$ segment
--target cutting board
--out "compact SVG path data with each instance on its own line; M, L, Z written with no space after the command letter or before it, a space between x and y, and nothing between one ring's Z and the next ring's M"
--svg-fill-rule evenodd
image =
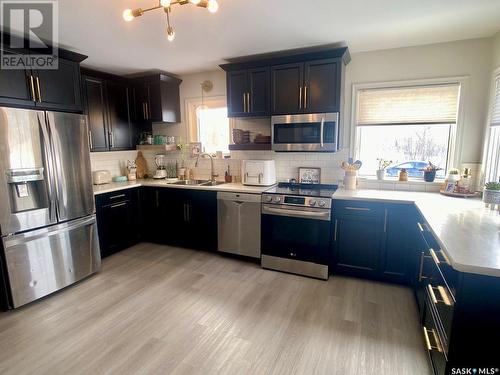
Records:
M140 179L147 177L147 163L141 151L138 151L137 157L136 157L135 161L137 168L137 178Z

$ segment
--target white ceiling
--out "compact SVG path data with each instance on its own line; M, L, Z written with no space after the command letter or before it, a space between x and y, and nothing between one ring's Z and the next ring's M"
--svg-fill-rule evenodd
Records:
M151 12L129 23L122 20L122 11L127 8L155 6L158 0L59 0L60 44L89 56L84 65L124 74L155 68L179 74L216 68L225 58L345 41L352 52L399 47L490 36L500 30L500 0L274 0L219 0L219 11L215 14L189 4L182 6L173 6L172 21L177 36L173 44L167 41L165 35L165 14L160 11Z

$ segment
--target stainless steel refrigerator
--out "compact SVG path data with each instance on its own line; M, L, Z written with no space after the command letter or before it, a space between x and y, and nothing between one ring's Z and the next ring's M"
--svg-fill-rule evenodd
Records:
M9 307L15 308L59 290L97 271L101 264L92 187L89 149L85 116L72 114L0 107L0 224L2 247L1 258L4 288Z

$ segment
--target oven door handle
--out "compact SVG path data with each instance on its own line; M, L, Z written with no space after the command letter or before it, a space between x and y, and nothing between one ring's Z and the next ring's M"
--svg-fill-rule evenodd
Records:
M262 213L267 214L291 217L305 218L312 219L317 219L330 221L330 211L320 211L322 212L314 211L308 211L288 209L263 206L262 209Z

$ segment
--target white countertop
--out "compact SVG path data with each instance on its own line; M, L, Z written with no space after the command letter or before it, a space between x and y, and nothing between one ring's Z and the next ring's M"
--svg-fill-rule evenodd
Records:
M248 193L260 194L272 186L248 186L241 183L225 183L220 185L214 186L183 185L175 185L162 180L145 179L143 180L120 182L116 182L100 185L94 185L94 195L102 194L125 189L143 186L159 187L183 189L221 191L231 192Z
M378 202L415 204L427 223L439 244L450 260L453 268L459 271L479 274L500 277L500 215L498 211L493 211L485 207L484 203L478 198L457 198L444 196L438 193L411 192L374 190L362 190L348 191L340 188L333 196L334 199L379 201Z

